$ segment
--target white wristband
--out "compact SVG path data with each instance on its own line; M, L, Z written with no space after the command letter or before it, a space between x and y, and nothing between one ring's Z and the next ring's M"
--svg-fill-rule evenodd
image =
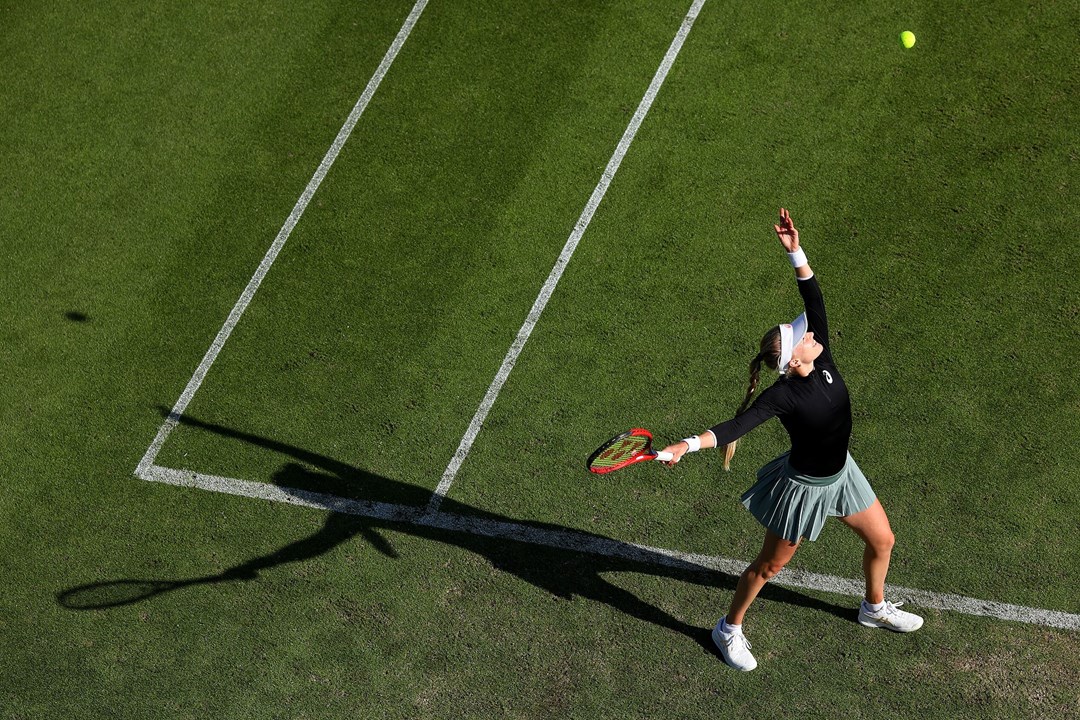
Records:
M798 268L807 265L808 263L806 255L802 248L799 248L795 253L788 253L789 260L794 268Z
M700 450L701 446L700 436L692 436L694 437L684 438L683 441L687 443L688 447L688 452L696 452Z

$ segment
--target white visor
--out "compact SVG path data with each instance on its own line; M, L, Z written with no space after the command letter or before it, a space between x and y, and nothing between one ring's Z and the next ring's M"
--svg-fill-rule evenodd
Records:
M807 321L806 316L804 312L790 323L780 325L781 341L781 351L777 371L782 374L786 371L792 356L794 347L801 341L807 330Z

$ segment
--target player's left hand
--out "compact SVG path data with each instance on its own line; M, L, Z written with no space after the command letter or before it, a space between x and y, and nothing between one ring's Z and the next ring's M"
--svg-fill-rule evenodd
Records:
M780 208L780 220L779 224L774 225L774 229L780 242L788 253L793 253L799 250L799 235L798 231L794 226L789 213L786 209Z

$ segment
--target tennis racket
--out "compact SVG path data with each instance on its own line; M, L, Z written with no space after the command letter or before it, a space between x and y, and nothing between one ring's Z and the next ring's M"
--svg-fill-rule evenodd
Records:
M674 458L672 453L653 451L652 446L652 435L647 429L635 428L608 440L590 455L586 463L588 470L593 473L602 474L613 472L642 461L655 460L668 461Z

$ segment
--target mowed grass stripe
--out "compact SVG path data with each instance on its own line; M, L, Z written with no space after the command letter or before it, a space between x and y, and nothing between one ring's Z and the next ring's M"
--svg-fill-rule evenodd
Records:
M471 6L431 5L409 42L425 52L405 52L395 65L394 82L383 87L275 267L273 282L264 285L191 410L198 417L248 433L284 438L295 445L352 459L370 471L433 489L543 282L635 108L687 12L685 2L677 10L642 1L625 7L579 6L553 14L549 5L514 6L479 1ZM212 474L266 480L282 470L275 459L247 446L185 428L169 441L159 465L192 467Z
M0 109L8 120L0 154L0 213L6 219L0 232L3 346L22 379L6 385L0 415L12 440L25 425L29 437L41 434L30 411L70 406L67 358L98 352L78 365L87 383L113 399L112 382L93 368L110 364L131 345L143 353L142 366L164 385L154 403L173 403L322 156L409 9L401 0L345 12L331 0L299 7L273 2L258 7L227 3L204 6L104 3L4 10L5 28L1 41L10 79L0 93ZM343 66L363 68L346 95L338 93ZM74 445L52 449L59 463L83 457ZM151 404L139 402L157 429ZM145 449L145 440L130 464L135 465Z
M696 19L705 0L695 0L688 12L616 148L591 196L522 326L495 376L439 483L429 504L429 511L437 511L474 442L509 375L580 242L649 110Z
M201 385L207 373L245 311L272 265L350 136L355 126L423 11L428 0L417 0L401 28L321 162L250 280L182 393L151 443L136 469L135 474L144 478L165 441L177 424L179 419Z

